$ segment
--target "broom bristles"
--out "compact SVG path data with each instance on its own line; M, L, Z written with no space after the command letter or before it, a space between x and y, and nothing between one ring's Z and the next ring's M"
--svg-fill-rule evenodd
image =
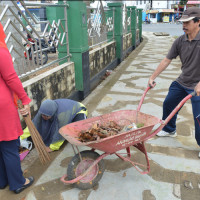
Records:
M29 115L25 116L23 116L23 117L28 128L31 135L31 137L32 139L39 156L39 158L42 164L44 164L50 161L50 157L48 151L47 153L46 147L43 141L41 136L34 125ZM18 101L18 106L19 108L23 108L22 102L19 99Z
M33 140L33 142L39 155L40 160L42 164L44 164L49 161L50 161L50 157L48 151L47 153L46 147L43 141L41 136L34 125L29 116L25 117L24 118L30 132L31 136Z

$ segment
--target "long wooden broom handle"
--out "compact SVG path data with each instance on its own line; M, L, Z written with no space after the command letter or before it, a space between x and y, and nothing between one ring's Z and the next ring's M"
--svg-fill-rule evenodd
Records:
M20 109L24 108L23 107L22 101L18 99L17 102L18 108ZM27 114L28 115L23 115L23 117L27 117L29 115Z

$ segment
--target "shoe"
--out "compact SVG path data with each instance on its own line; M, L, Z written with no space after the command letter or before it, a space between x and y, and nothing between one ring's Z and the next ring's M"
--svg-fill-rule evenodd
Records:
M34 178L32 177L30 177L26 179L29 179L30 182L28 184L24 185L21 187L13 191L17 194L18 194L24 190L25 189L32 185L33 181L34 183Z
M170 133L162 130L156 134L158 135L156 136L163 137L176 137L177 135L176 131Z
M8 186L6 184L5 186L1 187L0 188L0 189L4 189Z
M200 151L198 157L200 158Z

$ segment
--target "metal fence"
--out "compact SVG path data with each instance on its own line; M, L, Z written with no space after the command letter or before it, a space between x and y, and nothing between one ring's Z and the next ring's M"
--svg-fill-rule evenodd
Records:
M123 27L123 34L126 34L130 32L131 30L131 15L132 17L131 13L132 11L131 8L129 12L130 12L129 17L128 15L128 11L126 5L127 4L124 4L123 9L123 21L122 19Z
M67 3L57 5L50 3L33 3L29 2L25 3L21 0L20 1L21 5L19 6L16 1L10 1L6 6L6 3L0 3L4 8L0 16L0 22L4 25L4 30L7 36L5 40L13 59L14 66L17 73L20 78L23 78L36 72L47 67L54 65L54 64L67 59L69 61L70 56L69 49L68 39L67 16ZM30 13L28 7L47 7L51 6L58 7L63 7L65 15L65 19L60 19L57 21L53 20L52 24L48 20L43 21L39 21L37 17ZM57 52L56 54L58 46L66 46L67 52L66 56L58 60ZM51 52L54 48L54 59L48 59L48 61L45 65L44 55ZM39 28L42 23L45 27L43 32L40 31Z
M87 7L88 19L87 23L88 25L88 39L89 47L90 49L95 47L101 44L114 40L114 9L112 10L108 9L103 7L102 2L103 1L98 1L98 3L97 8ZM112 32L112 36L108 41L108 37L107 37L109 32ZM112 16L110 16L106 15L106 12L110 12L108 11L112 12Z
M88 22L87 20L88 26L88 40L90 49L95 47L103 43L114 40L115 39L114 34L115 36L114 31L115 12L114 8L113 10L103 7L102 2L103 1L99 0L96 8L87 7L88 11ZM124 4L122 14L123 20L122 18L123 28L123 35L127 34L131 32L131 10L130 8L130 13L128 16L128 12L125 2ZM109 37L109 41L108 38L108 33L109 33L112 32L112 37ZM107 14L108 12L112 12L112 16Z

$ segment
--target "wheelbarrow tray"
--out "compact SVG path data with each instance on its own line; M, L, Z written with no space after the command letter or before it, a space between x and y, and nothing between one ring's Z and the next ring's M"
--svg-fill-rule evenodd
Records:
M86 142L82 142L77 139L81 131L86 131L90 129L94 123L104 124L109 121L113 121L117 123L117 124L121 126L125 126L136 122L136 116L137 110L120 110L122 111L117 111L102 115L101 116L93 117L87 119L72 123L62 127L59 131L62 136L73 145L80 146L84 145L108 153L114 153L120 150L131 146L144 141L151 135L152 128L157 124L162 121L157 117L140 112L138 112L137 117L137 123L144 123L144 126L135 130L125 132L112 136L94 141Z

